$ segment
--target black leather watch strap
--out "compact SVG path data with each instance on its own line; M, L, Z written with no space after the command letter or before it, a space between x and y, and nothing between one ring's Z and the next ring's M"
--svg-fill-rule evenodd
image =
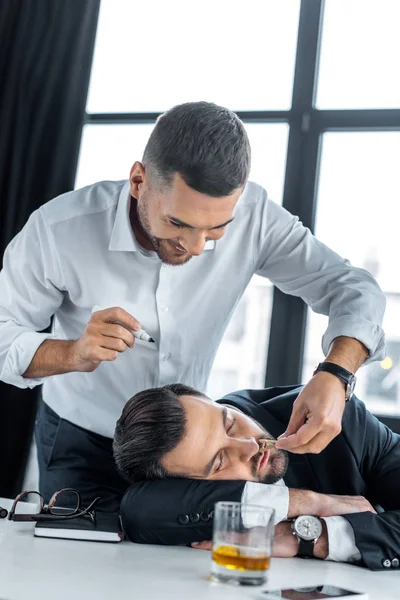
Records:
M310 558L314 557L314 548L315 542L313 541L307 541L300 538L298 538L299 542L299 548L297 557L298 556L304 558Z
M354 374L342 367L334 363L328 362L321 362L315 369L314 373L321 371L328 372L335 375L341 379L344 383L348 384L350 379L354 376Z
M313 373L314 376L317 373L322 371L327 372L335 376L340 379L343 383L345 387L346 397L346 401L350 400L353 393L356 382L356 378L354 374L342 367L334 363L327 361L318 364Z

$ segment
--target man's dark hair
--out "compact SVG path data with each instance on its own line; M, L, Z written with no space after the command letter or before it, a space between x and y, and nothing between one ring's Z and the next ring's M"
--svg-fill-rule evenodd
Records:
M186 424L186 419L184 409L179 399L180 396L186 395L205 397L202 393L192 387L181 384L172 384L161 387L145 390L136 394L127 402L117 423L114 435L113 450L115 462L121 475L131 483L144 479L148 480L159 479L173 475L167 472L161 464L162 457L178 445L184 435Z
M242 121L229 109L207 102L193 102L175 106L159 117L146 146L143 157L143 163L149 172L150 181L161 188L171 186L174 173L178 173L189 187L201 193L216 197L227 196L245 184L249 176L251 156L249 140Z

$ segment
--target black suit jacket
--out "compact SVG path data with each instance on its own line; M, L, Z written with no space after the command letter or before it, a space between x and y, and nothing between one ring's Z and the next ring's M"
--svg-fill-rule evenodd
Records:
M364 565L375 570L396 566L400 557L400 436L394 433L368 412L362 402L353 397L344 410L342 431L321 454L290 455L289 467L285 479L287 487L308 489L321 493L365 496L373 506L380 506L385 511L378 514L368 512L344 515L354 529L356 543ZM183 544L212 538L212 520L214 503L218 501L241 501L242 493L246 482L238 480L232 481L214 481L183 479L166 479L136 483L127 490L121 505L121 514L124 530L133 542L163 544ZM285 431L292 411L293 403L302 387L275 388L261 390L243 390L228 395L218 402L234 406L257 421L276 437Z

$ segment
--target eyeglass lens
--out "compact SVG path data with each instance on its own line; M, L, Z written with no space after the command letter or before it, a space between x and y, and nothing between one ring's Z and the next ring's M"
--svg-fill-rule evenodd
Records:
M41 495L37 492L31 491L33 492L23 493L18 501L15 506L15 514L39 514L41 511L44 503Z
M80 498L79 494L76 490L66 489L55 493L49 503L49 510L51 514L60 516L61 515L71 515L78 511L80 504Z

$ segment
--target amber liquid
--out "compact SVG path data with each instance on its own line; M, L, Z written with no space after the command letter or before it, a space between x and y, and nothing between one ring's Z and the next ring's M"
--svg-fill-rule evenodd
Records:
M232 546L219 546L212 551L212 560L218 565L230 569L238 571L264 571L269 569L270 561L270 556L266 555L260 556L250 556L243 553L245 550L244 548L241 552L240 548Z

